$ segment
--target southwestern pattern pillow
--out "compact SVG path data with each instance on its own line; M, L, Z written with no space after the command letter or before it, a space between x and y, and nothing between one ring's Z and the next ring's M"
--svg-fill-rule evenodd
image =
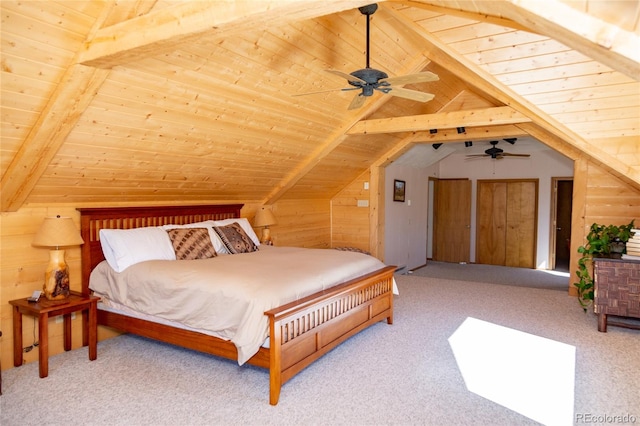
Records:
M212 258L218 256L211 241L207 228L179 228L168 230L167 232L171 240L176 256L176 260L191 260Z
M253 252L258 250L257 246L243 229L239 223L235 222L225 226L217 226L213 228L220 238L230 254L235 254Z

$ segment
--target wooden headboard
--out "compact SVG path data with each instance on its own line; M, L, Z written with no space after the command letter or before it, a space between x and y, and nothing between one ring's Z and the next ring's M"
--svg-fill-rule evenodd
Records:
M209 220L220 220L239 217L243 204L229 204L227 205L166 206L140 207L81 208L77 209L81 215L81 235L84 241L81 251L82 259L82 294L89 294L89 277L91 272L96 265L105 259L99 239L99 229L130 229L149 226L160 226L170 224L185 224Z

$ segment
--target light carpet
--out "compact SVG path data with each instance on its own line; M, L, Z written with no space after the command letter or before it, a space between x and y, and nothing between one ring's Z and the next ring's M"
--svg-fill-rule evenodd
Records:
M245 366L196 352L127 335L99 342L97 361L88 361L86 347L51 357L48 378L39 379L37 362L3 371L3 394L0 398L1 425L70 424L106 425L403 425L524 425L536 422L468 391L460 374L447 340L468 316L576 346L575 416L633 416L640 423L640 332L611 326L606 334L598 332L595 315L583 313L575 298L559 291L398 275L399 296L395 298L395 320L393 325L379 323L353 337L325 356L283 386L279 405L271 407L268 402L268 374L266 370Z
M480 282L505 285L568 291L570 283L569 273L537 269L524 268L479 264L430 261L425 266L411 272L411 274L424 277L444 279L452 279L471 282Z

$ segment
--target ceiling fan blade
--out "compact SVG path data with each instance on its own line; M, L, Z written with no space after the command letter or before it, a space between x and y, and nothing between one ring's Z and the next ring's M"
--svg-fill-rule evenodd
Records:
M366 85L366 81L363 80L350 74L337 70L325 70L325 71L333 74L346 79L349 81L355 81L360 82Z
M357 109L363 106L364 102L365 104L366 97L361 94L357 94L352 100L349 106L348 105L348 110L352 110Z
M430 93L422 92L409 89L401 88L397 88L389 88L388 93L385 88L385 92L391 95L408 99L421 102L426 102L431 100L436 96Z
M429 72L422 72L420 73L386 78L379 81L382 83L387 83L391 85L400 85L427 82L436 81L440 79L436 74Z
M362 89L357 87L353 87L351 88L337 88L324 90L309 92L307 92L299 94L294 94L290 96L294 97L303 96L315 94L339 91L340 91L361 90Z
M504 156L522 157L530 157L530 154L519 154L505 153L500 154Z
M486 154L469 154L471 155L466 155L466 157L487 157L491 155Z

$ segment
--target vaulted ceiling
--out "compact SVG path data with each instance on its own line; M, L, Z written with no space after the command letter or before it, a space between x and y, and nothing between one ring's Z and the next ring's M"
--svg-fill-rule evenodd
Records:
M534 138L572 159L586 158L640 189L640 7L637 1L550 1L524 0L468 1L383 1L371 19L371 66L394 76L431 70L440 80L405 86L436 95L426 104L376 92L357 110L348 110L354 91L341 91L347 81L325 71L331 69L349 73L365 66L365 18L357 9L370 1L149 1L2 1L2 102L0 164L2 171L1 211L14 211L26 203L112 204L117 202L220 201L251 201L270 204L281 199L330 198L374 164L385 165L420 143L444 143L512 137ZM456 132L461 125L467 130L463 136Z

